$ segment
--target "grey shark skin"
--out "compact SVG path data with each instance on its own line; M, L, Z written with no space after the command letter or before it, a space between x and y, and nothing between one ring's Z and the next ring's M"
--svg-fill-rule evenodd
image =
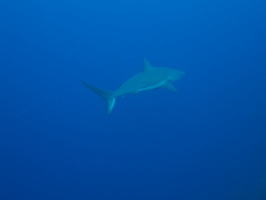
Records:
M113 92L95 87L83 81L81 82L96 94L101 97L106 101L107 105L107 113L109 113L113 110L115 103L117 97L123 96L129 94L135 94L140 92L154 89L159 88L164 88L168 89L172 91L176 91L175 87L171 83L181 78L185 73L181 71L169 68L164 68L154 67L144 58L144 69L142 72L138 73L130 78L122 84L118 89Z

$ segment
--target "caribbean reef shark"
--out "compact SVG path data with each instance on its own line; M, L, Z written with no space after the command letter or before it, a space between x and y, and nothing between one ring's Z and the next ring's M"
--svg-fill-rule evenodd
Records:
M166 68L153 67L148 61L149 60L144 59L144 69L140 72L130 78L122 84L121 84L119 88L113 92L95 87L83 81L81 81L83 84L96 94L101 97L106 101L107 105L107 113L109 113L113 110L116 100L116 98L121 97L128 94L136 94L140 92L154 89L159 88L164 88L168 89L172 91L176 91L175 87L171 83L181 78L185 73L176 69Z

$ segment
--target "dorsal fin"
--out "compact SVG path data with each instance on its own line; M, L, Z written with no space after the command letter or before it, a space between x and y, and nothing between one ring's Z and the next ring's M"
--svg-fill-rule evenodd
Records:
M144 71L145 71L149 70L153 68L152 66L147 59L144 59Z

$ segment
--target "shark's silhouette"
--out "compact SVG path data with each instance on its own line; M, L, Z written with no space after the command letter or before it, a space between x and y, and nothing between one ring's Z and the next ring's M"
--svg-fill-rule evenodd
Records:
M104 99L107 103L107 113L111 112L114 106L117 97L123 96L127 94L134 94L138 93L142 91L150 90L158 88L166 88L173 91L176 91L175 87L171 83L181 78L185 72L169 68L164 68L154 67L144 58L144 69L142 72L138 73L130 78L122 84L118 89L113 92L97 88L83 81L81 82L96 94Z

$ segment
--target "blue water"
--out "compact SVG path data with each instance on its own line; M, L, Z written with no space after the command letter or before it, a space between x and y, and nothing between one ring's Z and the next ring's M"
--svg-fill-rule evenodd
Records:
M93 0L89 1L53 0L38 1L30 0L10 0L0 2L0 200L81 200L85 199L98 200L226 200L266 200L266 34L266 2L261 0L257 1L239 0L210 1L128 0ZM185 71L186 75L174 84L179 92L175 93L162 89L119 98L111 115L105 115L105 102L81 84L81 80L104 89L113 90L134 74L142 70L144 57L148 59L153 66L167 67Z

